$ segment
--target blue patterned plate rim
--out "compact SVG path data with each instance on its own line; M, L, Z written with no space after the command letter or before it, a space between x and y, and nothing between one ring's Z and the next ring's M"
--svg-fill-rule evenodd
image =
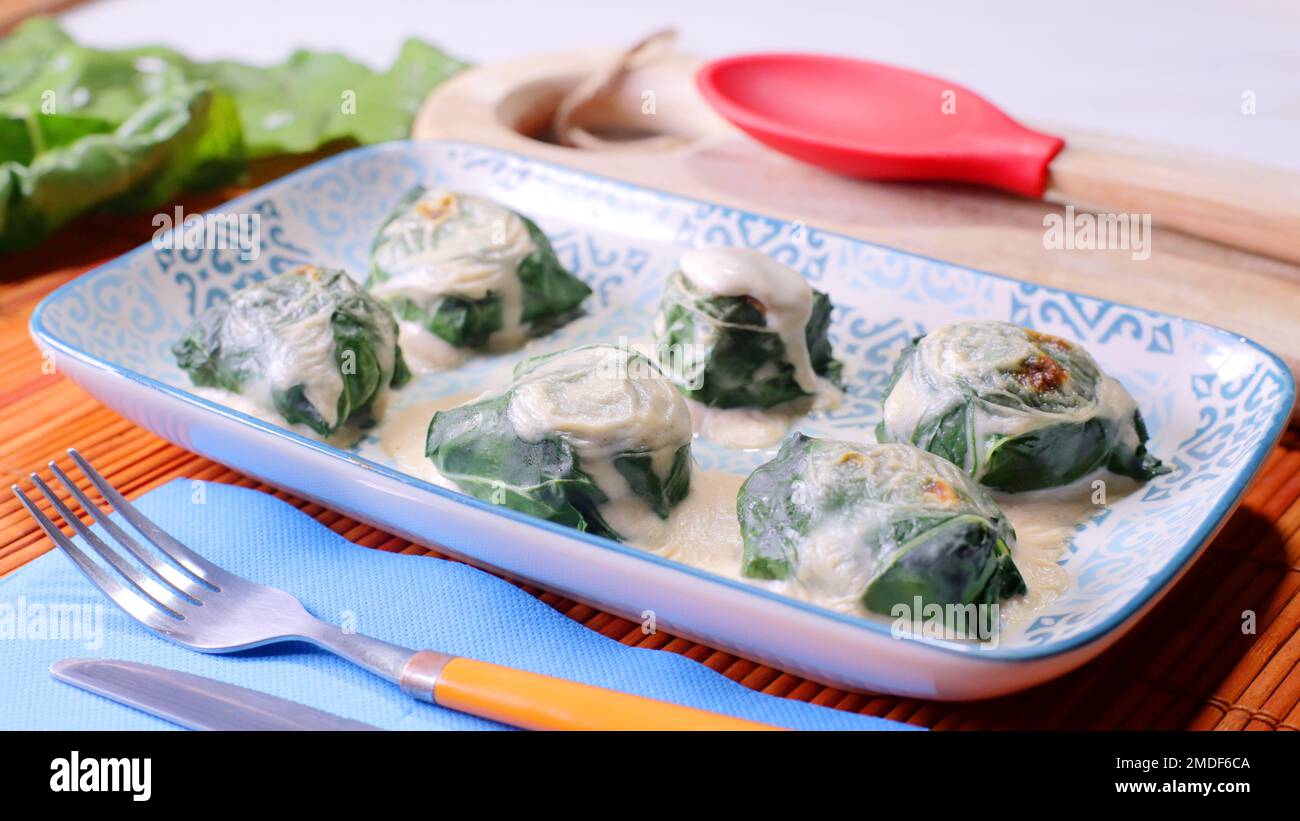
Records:
M266 433L303 445L328 457L372 471L413 488L512 521L684 573L823 618L827 618L896 640L887 624L839 612L730 579L611 540L483 502L261 420L83 351L55 336L42 322L44 310L63 294L111 271L118 263L154 250L148 242L67 282L47 295L35 308L28 324L31 335L41 343L91 366ZM1271 360L1283 376L1285 398L1264 436L1228 491L1185 544L1114 613L1093 627L1060 641L1013 649L983 649L972 643L924 637L906 639L942 652L993 661L1024 662L1050 658L1098 641L1140 612L1182 570L1234 512L1247 486L1283 433L1296 397L1295 377L1280 357L1249 338L1200 321L1096 297L1086 297L1108 306L1139 311L1195 325L1244 344ZM589 179L634 193L651 193L670 200L706 207L713 203L588 172L514 152L461 140L400 140L354 148L310 164L207 211L215 214L266 198L302 178L371 154L433 143L486 152ZM819 233L1017 284L1026 284L1023 280L954 263L819 228ZM735 208L743 216L785 223L784 219ZM1072 291L1034 284L1045 292L1066 296L1083 296Z

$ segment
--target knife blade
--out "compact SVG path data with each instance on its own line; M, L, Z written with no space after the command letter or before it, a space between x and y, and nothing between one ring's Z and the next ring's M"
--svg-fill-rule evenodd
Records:
M352 731L381 729L365 723L345 718L267 693L183 672L130 661L102 659L63 659L51 665L50 672L56 679L187 728L199 730L339 730Z

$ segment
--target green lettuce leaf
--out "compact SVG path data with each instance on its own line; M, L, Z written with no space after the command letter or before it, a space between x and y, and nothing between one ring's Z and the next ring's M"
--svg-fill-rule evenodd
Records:
M201 80L226 91L237 101L248 157L309 153L329 143L340 141L367 144L407 138L416 113L431 89L468 65L430 45L413 39L405 42L394 64L381 73L338 53L297 50L284 63L263 68L227 60L208 63L193 62L168 49L153 47L130 50L132 57L151 57L176 66L191 80Z
M283 64L262 68L229 61L199 63L161 46L105 51L77 45L51 18L30 18L0 42L0 252L33 246L66 221L89 210L132 211L155 209L183 190L200 191L238 181L248 160L272 155L305 153L339 142L370 143L406 137L416 110L430 89L465 65L426 44L409 40L390 69L379 73L338 54L297 51Z
M0 163L0 252L35 245L51 231L93 205L109 210L132 211L156 208L166 203L180 188L210 186L235 177L242 167L238 126L230 99L206 86L182 86L147 101L111 133L92 133L59 148L42 152L27 165L14 161Z

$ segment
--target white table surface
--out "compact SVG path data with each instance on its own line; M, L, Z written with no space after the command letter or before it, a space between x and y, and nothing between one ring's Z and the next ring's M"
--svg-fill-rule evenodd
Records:
M101 47L163 42L200 59L230 57L261 63L280 60L296 47L336 49L375 66L387 65L406 36L422 37L469 61L481 62L586 46L626 44L663 25L677 25L683 51L709 56L760 50L812 50L849 54L933 72L985 94L1015 116L1028 121L1109 132L1300 169L1300 1L1240 0L1135 3L1130 0L1092 0L1082 4L1020 0L999 3L796 0L655 0L648 2L577 0L352 0L223 0L219 3L169 0L98 0L63 14L64 25L79 39ZM1243 114L1243 94L1253 94L1255 114Z

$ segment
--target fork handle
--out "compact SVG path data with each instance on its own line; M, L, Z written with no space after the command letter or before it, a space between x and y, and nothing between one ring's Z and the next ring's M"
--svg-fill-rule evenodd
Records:
M403 689L413 696L449 708L525 729L536 730L772 730L780 728L679 705L463 657L452 657L430 651L420 651L408 663L400 678Z

